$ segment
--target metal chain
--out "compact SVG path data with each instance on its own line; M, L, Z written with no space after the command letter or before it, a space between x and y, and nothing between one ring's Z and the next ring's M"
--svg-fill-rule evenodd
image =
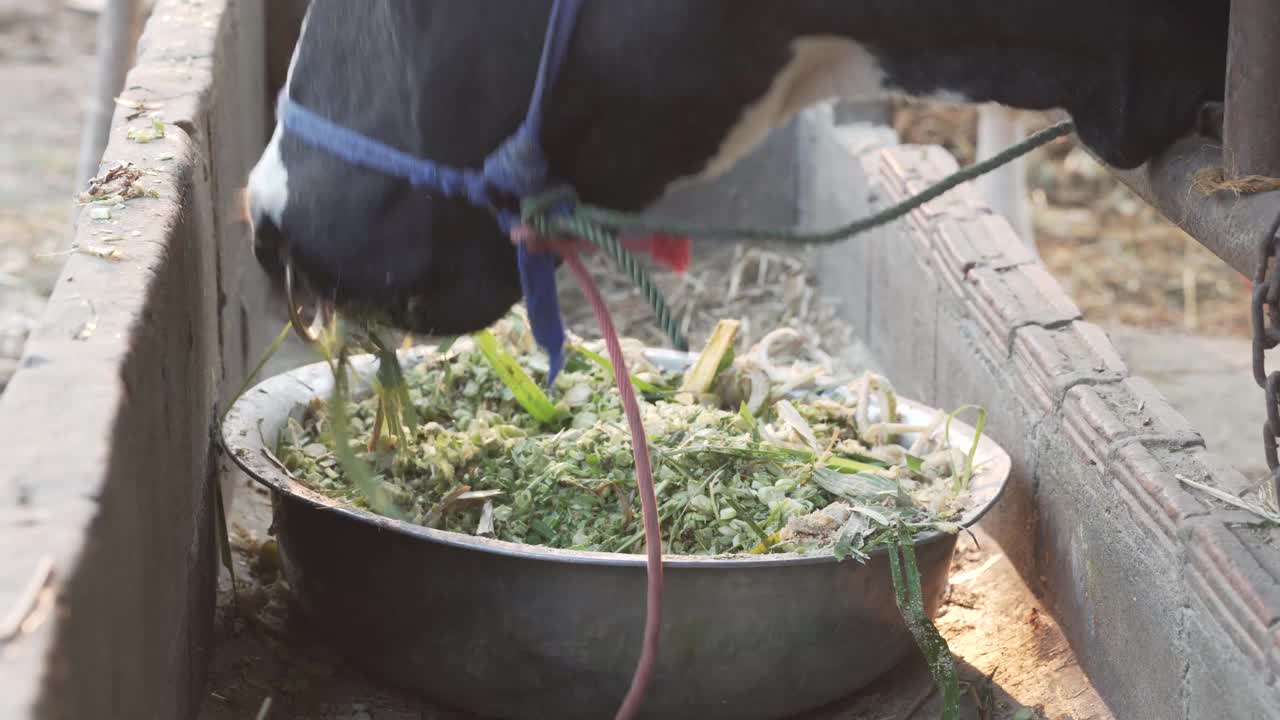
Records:
M1277 455L1278 438L1280 438L1280 371L1266 372L1265 353L1280 344L1280 277L1276 277L1280 264L1280 244L1276 235L1280 230L1280 215L1276 216L1261 244L1259 262L1255 272L1251 311L1253 334L1253 371L1255 380L1265 394L1266 418L1263 427L1263 448L1273 487L1273 499L1280 505L1280 460Z

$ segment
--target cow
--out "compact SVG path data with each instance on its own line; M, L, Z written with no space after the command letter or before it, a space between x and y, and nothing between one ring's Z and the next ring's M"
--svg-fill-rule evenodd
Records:
M581 10L562 70L549 93L540 140L553 175L571 185L585 203L642 212L679 185L718 177L801 110L829 99L905 96L1033 110L1062 110L1073 119L1081 142L1113 168L1134 169L1201 125L1205 108L1220 108L1224 93L1229 2L1222 0L589 0ZM257 260L279 288L286 266L306 293L344 308L376 309L390 323L420 335L455 335L483 329L507 312L522 297L514 247L487 209L435 196L397 178L350 165L281 131L279 125L250 175L246 192ZM312 0L285 78L284 93L317 114L416 156L459 167L476 167L521 124L531 93L553 0Z

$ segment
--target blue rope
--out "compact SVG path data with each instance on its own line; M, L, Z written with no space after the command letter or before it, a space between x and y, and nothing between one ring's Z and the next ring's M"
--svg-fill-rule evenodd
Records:
M485 202L490 183L483 174L427 162L343 126L336 124L293 101L282 90L278 100L277 115L284 129L306 143L325 150L347 163L370 170L403 178L416 187L429 187L448 197L463 197L474 203Z
M413 186L427 189L449 198L461 198L480 208L490 208L490 192L495 190L523 199L545 192L551 185L549 166L540 142L546 97L566 59L571 35L583 0L554 0L546 30L536 80L527 113L520 127L485 160L481 171L455 168L411 155L333 122L293 101L282 89L278 99L277 115L282 128L307 144L326 151L352 165L404 179ZM549 254L532 254L524 243L517 245L517 262L532 334L549 357L548 388L564 366L566 333L557 293L554 258ZM518 211L495 210L500 229L508 235L521 220Z

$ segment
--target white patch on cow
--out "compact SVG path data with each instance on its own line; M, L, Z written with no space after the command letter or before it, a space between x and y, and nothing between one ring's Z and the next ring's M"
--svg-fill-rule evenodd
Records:
M279 227L283 227L283 218L288 202L289 177L279 147L282 130L278 122L260 159L248 174L247 193L251 218L268 217ZM298 39L292 54L284 82L284 92L289 90L312 9L308 6L301 23Z
M250 173L248 179L248 195L251 217L268 217L280 228L283 224L283 217L288 201L288 172L283 162L279 148L281 129L277 125L268 144L259 160Z
M792 43L793 58L776 76L766 94L744 112L740 122L730 130L719 150L699 176L687 180L695 182L719 177L756 149L772 131L784 125L800 112L821 102L836 100L872 100L904 95L886 86L886 74L874 56L863 46L849 39L836 36L813 36L798 39ZM943 90L921 97L939 102L962 104L970 101L960 93ZM686 184L679 180L673 187Z
M941 90L912 97L943 104L966 105L972 103L972 99L958 92L949 90ZM900 93L895 94L901 97L910 97L905 94Z
M745 111L739 123L729 132L716 156L711 159L700 178L717 178L751 152L775 129L787 123L798 113L819 102L836 99L865 99L887 95L884 72L871 54L861 45L845 38L824 36L800 38L792 43L793 59L777 74L765 95Z

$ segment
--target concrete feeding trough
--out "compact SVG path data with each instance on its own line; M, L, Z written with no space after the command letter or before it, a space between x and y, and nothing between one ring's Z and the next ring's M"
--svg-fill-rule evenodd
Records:
M218 416L283 322L251 258L246 227L235 222L236 193L267 138L270 114L305 4L299 0L158 0L140 42L140 59L125 83L124 99L161 106L166 136L145 146L127 140L128 108L118 108L103 167L129 162L142 169L160 197L131 200L113 212L123 261L71 255L16 375L0 401L0 436L7 440L0 474L0 717L194 717L206 696L215 600L214 488L238 475L215 441ZM1184 483L1185 478L1239 495L1250 487L1144 379L1132 377L1104 333L1088 322L1004 222L964 186L888 227L817 253L813 269L881 367L891 367L898 391L942 408L975 402L989 410L988 431L1012 459L1007 492L982 523L1060 622L1077 656L1117 718L1280 718L1280 529L1260 526ZM826 108L804 115L717 186L672 198L664 211L704 219L827 228L914 194L956 168L954 160L937 147L900 146L886 130L852 123L858 115Z

